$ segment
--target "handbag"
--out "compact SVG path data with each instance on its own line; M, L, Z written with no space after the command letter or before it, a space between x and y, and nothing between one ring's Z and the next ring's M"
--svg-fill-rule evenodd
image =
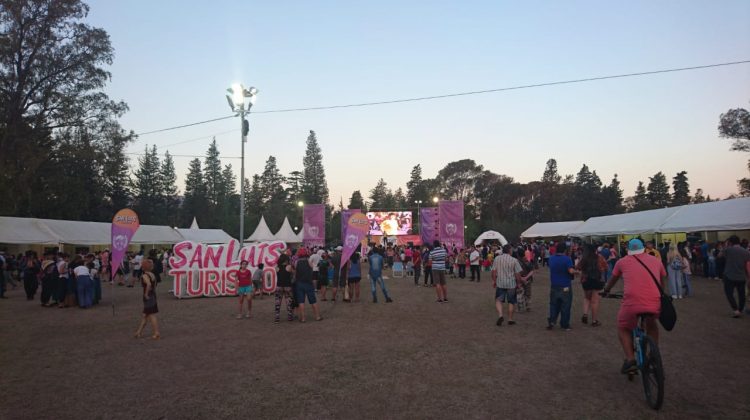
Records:
M677 317L676 311L673 304L671 296L665 294L657 281L655 276L641 260L634 257L646 270L651 277L660 294L660 302L661 308L659 318L659 320L665 330L670 331L673 329L676 323Z

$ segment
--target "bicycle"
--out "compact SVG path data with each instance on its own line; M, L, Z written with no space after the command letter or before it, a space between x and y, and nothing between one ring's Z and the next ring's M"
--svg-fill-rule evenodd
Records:
M639 321L633 332L633 339L634 349L638 371L628 372L628 380L633 381L635 375L640 372L644 389L646 400L650 407L658 411L662 406L664 394L664 372L659 349L655 341L646 333L645 326L646 319L655 315L647 313L638 314Z

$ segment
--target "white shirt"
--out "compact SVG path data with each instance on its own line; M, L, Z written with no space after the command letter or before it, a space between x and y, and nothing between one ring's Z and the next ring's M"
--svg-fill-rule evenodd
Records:
M479 259L480 255L479 251L475 249L470 254L470 265L479 265Z
M133 260L133 269L136 270L140 270L141 268L141 264L143 257L142 255L136 255Z
M74 270L75 275L78 276L90 276L90 272L89 269L85 266L82 265L77 267Z
M67 268L67 264L64 260L57 263L57 267L59 275L59 276L64 278L68 278L69 276Z
M309 258L309 263L313 269L314 272L318 272L319 270L318 264L321 260L321 256L316 253L313 253Z

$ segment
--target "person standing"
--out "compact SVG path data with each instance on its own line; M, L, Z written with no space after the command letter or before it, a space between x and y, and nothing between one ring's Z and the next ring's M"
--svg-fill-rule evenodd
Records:
M247 267L248 261L243 260L240 264L240 268L237 272L237 293L239 297L239 309L235 319L241 319L243 316L243 308L245 300L247 301L247 314L244 314L245 318L250 318L251 316L253 293L252 273Z
M293 269L290 257L290 251L288 251L281 255L278 261L278 273L277 286L275 293L274 311L275 315L274 322L280 322L280 310L283 299L286 299L287 317L288 321L293 321L292 298L292 275Z
M38 276L40 272L40 267L36 259L36 255L32 253L27 253L23 271L23 279L27 300L33 300L39 285Z
M447 295L446 272L446 267L447 253L446 249L442 247L440 241L436 240L433 243L433 248L430 252L429 257L431 264L432 274L436 288L437 298L437 303L448 303Z
M733 235L727 240L726 247L723 252L725 257L725 264L723 274L724 291L728 301L733 311L733 318L739 318L745 309L746 297L745 283L750 284L750 251L740 246L739 236ZM735 302L734 293L735 289L737 293L737 299Z
M456 263L458 267L458 277L461 279L465 279L466 275L466 265L467 259L466 250L462 249L458 253L456 260Z
M78 303L81 308L90 308L93 303L93 296L94 288L89 267L86 265L90 263L83 263L83 262L74 268L74 273L76 280L78 299Z
M56 266L53 255L45 255L45 261L42 262L41 269L42 277L41 282L42 286L41 297L41 305L48 308L54 304L49 303L51 299L57 302L56 293L55 295L57 278L58 278Z
M597 254L594 245L588 244L584 244L582 257L575 268L581 273L580 276L584 292L583 313L581 320L583 324L587 324L589 311L591 312L592 326L597 327L601 325L598 319L600 298L599 291L603 290L604 284L602 277L608 269L608 264L603 255Z
M8 264L5 258L4 252L0 250L0 299L8 299L5 295L6 279L6 271Z
M327 301L327 290L329 283L329 274L330 262L329 257L327 252L323 251L321 255L321 259L319 260L318 265L319 278L317 288L322 301Z
M422 257L421 253L419 249L415 249L412 254L412 258L414 274L414 282L415 286L419 286L419 281L421 273L422 267Z
M323 318L320 315L315 292L315 287L313 283L313 268L308 258L307 250L304 247L299 249L297 256L298 258L295 269L295 298L298 305L299 322L306 322L306 318L304 308L305 298L307 298L308 303L312 306L315 319L320 322Z
M684 260L674 245L670 245L669 250L666 255L667 267L666 271L668 280L668 286L672 299L682 299L682 280L684 265Z
M256 269L252 274L251 278L253 289L252 293L255 297L259 295L262 300L263 298L263 293L262 289L263 283L263 274L264 264L260 263Z
M355 251L350 258L348 264L348 268L344 268L347 270L347 281L350 291L350 300L358 304L360 297L361 266L359 251Z
M503 303L508 303L508 325L513 325L517 322L513 321L514 306L517 302L516 291L517 284L524 282L521 275L522 269L521 265L517 259L511 256L512 248L511 244L505 244L502 249L502 255L497 255L493 260L491 274L495 291L495 305L498 315L496 325L501 326L504 320L503 311ZM498 249L497 254L501 253Z
M422 257L424 273L424 287L428 287L428 280L429 278L430 285L434 287L434 279L432 273L432 262L430 258L430 248L426 246L423 253Z
M555 254L549 257L550 280L551 284L550 297L550 307L547 330L552 330L557 322L559 316L560 321L560 327L567 331L571 330L570 322L572 302L572 292L571 285L572 277L575 272L572 260L566 253L567 247L566 243L561 241L555 246Z
M56 296L58 303L58 308L65 308L65 298L68 292L69 288L69 269L68 271L69 256L66 254L61 254L61 257L57 264L58 277L57 281Z
M477 245L475 246L469 255L469 259L470 267L471 277L470 281L475 281L475 275L476 277L476 281L479 282L480 280L480 275L481 271L480 267L481 259L481 255Z
M685 247L678 247L679 254L683 261L683 266L681 274L681 285L680 289L681 293L684 297L691 297L693 293L691 285L691 279L692 271L690 261L688 257L689 253L689 248Z
M147 322L151 322L152 332L152 339L156 340L160 338L160 332L157 318L158 308L157 299L155 289L157 284L155 276L152 272L153 268L153 262L149 259L142 259L140 264L141 268L140 281L143 288L143 305L142 318L134 337L139 339Z
M531 311L530 304L532 297L532 288L534 271L538 268L537 259L532 256L533 260L526 260L525 256L519 261L523 270L520 274L526 279L517 286L517 293L523 293L523 308L519 304L518 310L520 311L524 310L527 312Z
M386 303L391 303L392 299L390 298L382 276L382 272L384 264L382 253L382 248L372 249L368 258L369 266L369 273L373 303L377 303L377 289L376 285L379 284L386 301Z
M330 258L330 263L333 269L333 275L331 284L332 288L332 301L335 303L337 300L337 293L339 288L345 288L346 285L345 280L345 276L342 275L341 270L341 261L343 246L337 246L334 251Z

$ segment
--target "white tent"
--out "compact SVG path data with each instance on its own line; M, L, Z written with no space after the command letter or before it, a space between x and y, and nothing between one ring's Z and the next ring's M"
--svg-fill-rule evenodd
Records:
M297 235L297 241L298 243L302 243L304 240L304 229L301 229L299 233Z
M150 225L141 225L132 238L131 243L138 244L174 244L181 241L182 239L181 235L174 229L168 226Z
M197 220L194 216L192 223L190 227L190 229L200 229L197 222Z
M658 232L661 225L678 211L679 207L667 208L628 213L590 218L570 233L571 236L579 237L596 236L611 236L623 234L641 234Z
M275 236L275 239L281 241L288 243L298 243L302 240L297 236L292 229L287 217L285 217L284 221L281 227Z
M750 230L750 197L681 206L678 211L659 226L659 233L685 232L720 231Z
M270 230L263 216L262 216L258 225L252 235L249 236L246 240L246 242L255 242L270 241L274 240L274 236Z
M486 240L495 240L499 241L502 245L506 245L508 242L503 235L498 232L494 231L486 231L477 238L474 243L476 245L482 244Z
M28 218L6 217L0 217L0 243L11 244L32 244L55 245L62 242L62 238L48 228L42 219Z
M583 221L568 221L566 222L538 222L526 230L521 235L522 238L538 238L561 237L569 236L571 232L585 222Z
M197 229L191 228L188 229L182 228L175 229L183 239L181 240L186 240L198 243L209 244L224 244L234 239L222 229Z

